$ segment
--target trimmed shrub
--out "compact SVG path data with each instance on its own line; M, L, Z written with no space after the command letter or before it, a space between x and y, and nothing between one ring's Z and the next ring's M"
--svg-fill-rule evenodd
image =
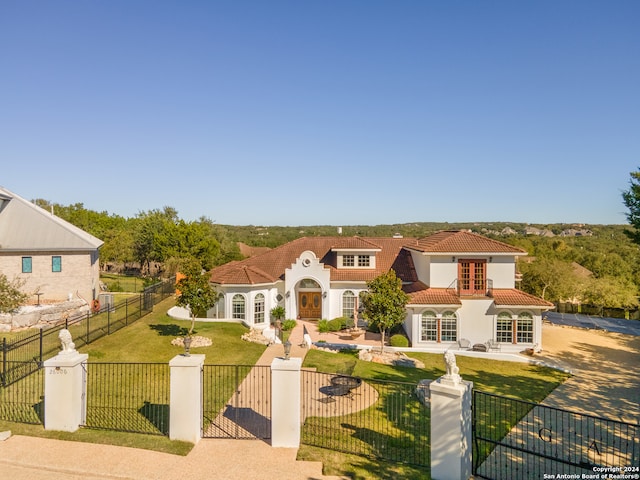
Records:
M324 319L323 319L318 322L318 331L321 333L326 333L330 331L329 329L328 320Z
M341 330L342 330L343 326L341 318L336 318L329 321L328 320L328 325L329 331L333 332L337 332Z
M348 317L337 317L332 320L333 323L335 320L336 324L339 320L341 327L341 329L352 328L354 325L354 321L352 318Z
M296 326L297 325L297 321L293 319L286 319L282 324L282 330L287 331L293 330Z
M390 345L394 347L407 347L409 346L409 342L407 338L404 335L398 334L391 336L389 340Z

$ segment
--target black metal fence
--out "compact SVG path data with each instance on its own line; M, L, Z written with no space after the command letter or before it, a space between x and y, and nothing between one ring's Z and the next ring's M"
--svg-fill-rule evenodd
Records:
M43 369L39 369L32 374L11 383L12 384L0 389L0 420L6 420L20 423L35 424L43 423L44 419L44 373Z
M580 476L597 474L599 468L625 468L640 465L640 425L621 422L491 394L474 390L473 399L474 473L477 477L495 480L545 478L544 475L572 474L582 478L596 478Z
M5 336L0 343L0 386L5 387L37 371L45 360L57 354L60 350L59 331L66 328L71 332L76 348L92 342L99 338L112 333L134 322L152 311L154 305L171 295L175 292L175 277L163 282L155 284L146 288L143 293L131 297L113 306L103 305L99 312L91 312L70 318L51 328L27 331L23 334L9 341Z
M271 438L271 371L269 366L227 365L203 365L203 426L202 433L204 438L266 439Z
M388 461L423 466L430 466L430 409L427 396L421 400L418 394L418 388L416 384L363 379L306 371L302 371L302 409L303 425L301 439L303 444L364 456L380 458Z
M168 435L169 430L170 377L168 363L84 363L84 367L87 383L85 427L137 433Z

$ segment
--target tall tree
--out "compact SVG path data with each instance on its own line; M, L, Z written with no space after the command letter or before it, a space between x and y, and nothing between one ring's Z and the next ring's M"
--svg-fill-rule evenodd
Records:
M521 287L524 291L550 301L564 301L576 298L579 294L581 290L581 283L574 270L570 262L566 262L561 260L545 257L538 257L532 263L519 262L518 267L523 276Z
M381 348L384 349L385 337L388 331L394 327L403 323L406 317L406 305L410 297L402 290L402 281L396 275L395 270L392 270L379 276L367 283L368 291L362 295L362 303L364 308L363 315L370 323L373 327L377 328L381 334Z
M191 326L188 334L191 335L195 326L195 318L206 316L206 312L215 305L217 298L216 292L209 282L209 276L202 269L200 262L194 258L182 265L182 269L185 276L177 283L177 288L180 293L175 304L189 309L191 317Z
M634 230L626 229L625 232L634 243L640 245L640 171L633 171L635 172L630 172L629 189L622 193L622 197L625 204L629 211L626 216L629 223Z

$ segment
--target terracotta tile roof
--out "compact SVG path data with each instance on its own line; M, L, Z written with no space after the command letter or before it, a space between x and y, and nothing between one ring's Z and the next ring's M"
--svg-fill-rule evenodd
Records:
M543 307L552 308L554 304L519 290L515 289L492 289L492 295L495 305L499 307L510 306Z
M366 239L361 237L340 237L336 243L332 246L332 250L348 249L369 250L380 250L381 248L380 244L373 243L370 239Z
M330 277L332 281L361 281L366 282L393 268L398 276L405 282L417 281L417 277L410 253L402 248L408 239L380 238L356 238L351 244L349 239L344 237L302 237L286 244L242 261L231 262L213 269L210 278L213 283L228 284L272 283L280 279L284 279L285 270L290 267L303 252L308 250L313 251L326 268L330 269ZM376 255L376 268L372 269L357 268L343 269L337 269L337 254L332 249L337 245L354 245L358 248L368 245L367 249L380 248Z
M525 251L515 247L474 233L463 231L441 231L428 237L412 241L406 243L406 247L418 251L429 253L444 253L449 254L472 253L485 253L490 254L507 253L519 255L527 254Z
M430 288L422 282L418 281L410 285L403 286L403 290L410 296L409 304L418 305L462 305L459 297L453 290L444 288Z

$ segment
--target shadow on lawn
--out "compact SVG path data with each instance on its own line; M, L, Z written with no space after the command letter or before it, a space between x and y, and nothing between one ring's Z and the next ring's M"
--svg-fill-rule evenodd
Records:
M170 324L166 325L162 324L152 324L148 326L153 330L157 332L161 336L172 336L174 337L179 336L183 336L188 335L189 329L185 327L181 327L175 324ZM195 331L192 333L196 333Z

